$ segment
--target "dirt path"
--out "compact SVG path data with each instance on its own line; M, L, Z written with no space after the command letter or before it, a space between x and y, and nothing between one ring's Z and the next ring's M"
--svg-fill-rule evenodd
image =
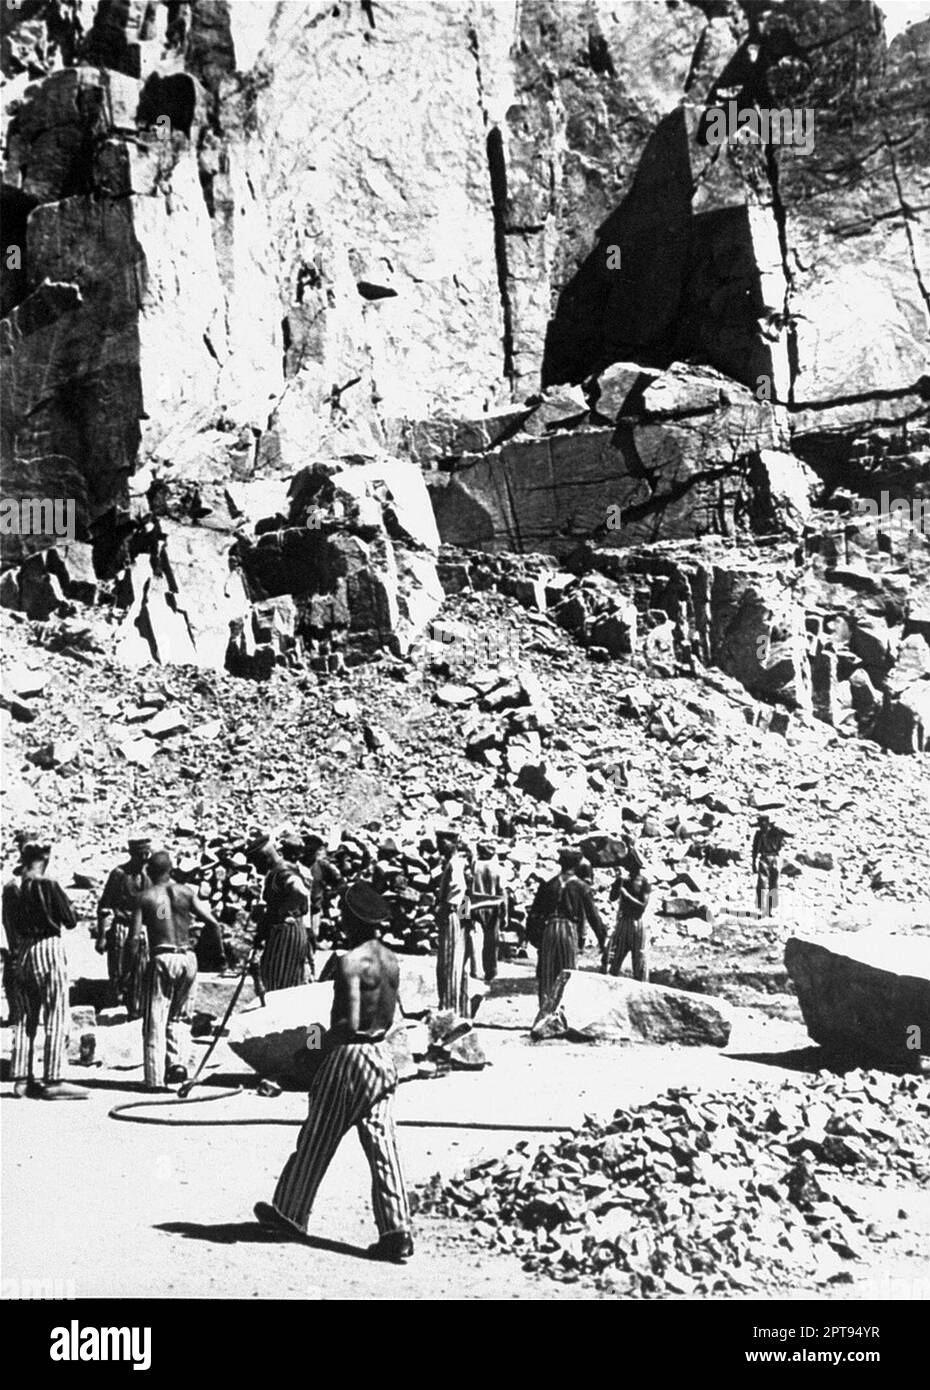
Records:
M121 1124L107 1117L112 1105L138 1098L138 1070L90 1072L91 1097L85 1104L51 1105L3 1097L3 1281L39 1280L72 1285L74 1296L151 1296L343 1299L592 1299L594 1291L530 1277L510 1256L489 1254L458 1227L430 1219L418 1222L417 1257L404 1269L386 1269L361 1257L375 1233L369 1205L367 1167L355 1138L346 1139L322 1187L312 1225L318 1243L312 1248L281 1242L258 1229L251 1215L254 1200L269 1197L306 1105L300 1094L265 1101L251 1093L182 1111L197 1120L274 1118L282 1123L182 1126ZM795 1026L742 1014L726 1053L702 1049L590 1048L560 1044L529 1047L520 1032L504 1029L479 1030L493 1064L486 1071L405 1085L398 1092L401 1148L410 1184L421 1183L435 1172L448 1175L479 1156L503 1152L519 1139L546 1139L546 1134L467 1125L575 1125L586 1111L601 1113L648 1098L674 1084L747 1084L811 1060L806 1038ZM857 1269L856 1284L842 1287L843 1297L929 1296L930 1212L925 1193L874 1192L876 1213L894 1222L901 1204L908 1206L907 1241L924 1240L922 1256L913 1259L889 1248L885 1259ZM240 1078L241 1066L220 1053L205 1092Z

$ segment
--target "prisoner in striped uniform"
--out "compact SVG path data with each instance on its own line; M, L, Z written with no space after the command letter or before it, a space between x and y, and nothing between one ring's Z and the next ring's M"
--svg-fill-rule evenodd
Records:
M351 947L336 962L332 1019L309 1095L309 1114L276 1186L272 1203L257 1202L254 1213L262 1225L293 1237L305 1236L317 1191L344 1134L356 1128L371 1171L373 1208L380 1239L368 1250L372 1257L403 1264L413 1253L409 1205L397 1148L391 1101L398 1080L390 1048L384 1039L394 1020L400 971L395 956L375 938L376 922L390 920L390 904L367 883L355 883L347 891L343 907L343 928Z
M576 969L577 952L584 949L586 925L590 925L602 949L606 939L606 931L595 903L591 889L578 875L583 857L578 850L564 849L559 853L560 873L539 886L528 918L542 921L543 925L537 960L537 986L540 1009L548 1008L561 972Z
M15 1095L55 1100L84 1099L87 1092L63 1081L69 1018L69 993L67 959L61 931L75 928L77 920L73 907L57 881L46 873L51 848L29 841L22 846L19 877L6 885L3 896L4 924L11 952L12 1013L14 1022L11 1067ZM42 1084L37 1081L35 1051L40 1021L45 1029Z
M246 855L265 876L263 888L263 912L258 940L264 946L260 968L264 989L268 992L299 986L305 984L308 953L306 918L310 907L309 891L303 879L293 866L286 863L274 849L268 835L262 833L246 846Z
M627 955L632 954L633 978L644 983L649 981L648 952L648 938L645 913L652 886L643 873L643 864L637 850L630 843L620 874L611 888L610 899L618 903L617 920L604 954L604 972L615 976L619 975Z
M139 833L128 838L129 860L117 866L109 874L98 904L96 948L99 953L106 953L110 1003L116 1005L126 1003L130 1019L142 1016L142 982L147 962L147 946L137 952L131 963L127 948L136 900L140 893L151 885L144 866L151 852L151 839Z
M439 1009L450 1009L464 1017L468 1016L467 956L466 923L468 908L467 883L469 866L467 857L458 847L458 834L454 831L437 832L437 844L446 861L437 891L436 919L437 927L437 988Z
M130 939L130 951L137 949L146 937L149 956L143 979L143 1053L145 1084L150 1091L164 1090L166 1084L182 1083L188 1079L187 1067L191 1011L198 963L189 938L192 915L211 926L220 927L191 887L171 881L171 858L166 852L151 855L146 866L151 885L137 897Z

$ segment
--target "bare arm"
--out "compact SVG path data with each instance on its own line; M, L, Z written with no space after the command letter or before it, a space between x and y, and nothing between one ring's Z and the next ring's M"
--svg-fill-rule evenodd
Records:
M143 924L142 904L138 904L134 909L132 922L127 940L127 954L130 959L135 959L139 954L143 943L145 932Z
M201 901L197 895L192 893L190 897L189 908L192 914L201 921L209 925L216 927L222 936L222 925L209 910L203 907Z
M593 894L588 886L583 884L583 901L585 917L592 929L599 944L603 946L606 939L606 931L594 900Z

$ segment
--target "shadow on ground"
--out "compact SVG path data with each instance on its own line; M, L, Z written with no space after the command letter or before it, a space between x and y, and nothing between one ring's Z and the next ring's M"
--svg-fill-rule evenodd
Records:
M273 1244L298 1244L323 1251L370 1260L367 1248L308 1234L303 1240L293 1240L284 1233L277 1233L262 1226L256 1221L206 1224L179 1221L155 1224L155 1229L189 1239L228 1245L240 1243Z

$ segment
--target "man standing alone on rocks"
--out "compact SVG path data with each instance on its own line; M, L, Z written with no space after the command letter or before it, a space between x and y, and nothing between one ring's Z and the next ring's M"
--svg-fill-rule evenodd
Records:
M271 1203L258 1202L253 1210L261 1225L294 1238L305 1237L316 1194L343 1135L356 1127L372 1174L372 1198L380 1240L368 1250L371 1257L403 1264L413 1253L409 1204L397 1150L391 1102L398 1080L391 1050L384 1040L394 1021L400 972L396 958L377 938L377 923L390 915L390 905L367 884L359 883L349 889L343 907L343 927L350 949L336 961L331 1027L324 1040L321 1062L309 1092L309 1114L277 1184Z
M143 976L143 1056L146 1089L159 1092L168 1084L182 1083L188 1079L187 1063L191 1004L197 971L197 960L190 941L191 915L209 925L220 926L203 906L192 887L171 881L171 857L163 851L153 854L146 865L150 884L136 899L129 946L130 953L137 951L145 940L149 958Z
M649 979L647 927L645 917L646 908L651 892L651 885L643 872L643 863L636 848L630 843L621 870L611 889L610 900L618 903L617 917L614 929L604 953L604 973L619 976L627 954L632 953L633 978L647 984Z
M436 838L438 848L445 861L437 893L436 917L437 927L437 991L440 1011L450 1009L467 1019L469 1013L466 965L467 961L466 924L468 913L468 858L460 848L458 833L450 830L438 832Z
M14 1017L11 1065L14 1095L52 1100L85 1099L87 1092L62 1080L68 1027L69 991L67 960L62 930L72 930L78 922L72 906L57 881L47 874L50 846L28 841L21 847L19 876L6 885L3 895L4 924L13 961L9 976L16 996L10 1007ZM35 1080L35 1043L39 1023L44 1015L45 1037L42 1085Z
M769 816L761 815L758 820L757 828L752 843L752 869L756 876L756 896L757 908L763 916L772 916L778 904L779 858L783 840L783 832L773 825Z
M151 885L144 866L151 853L151 842L148 836L138 833L128 838L129 859L111 870L98 904L96 946L98 953L106 953L109 984L109 1002L114 1005L125 1003L130 1020L142 1016L142 981L147 963L147 952L144 945L135 958L134 970L129 969L127 946L136 900L139 894Z
M261 959L261 976L266 993L304 985L308 954L306 920L310 907L310 891L294 866L286 863L275 851L268 834L260 834L246 848L246 855L265 876L263 891L263 912L259 939L264 948Z
M545 1008L562 971L575 969L578 951L584 949L586 925L590 925L602 950L606 939L606 932L589 886L577 874L584 858L578 850L564 849L559 854L560 872L551 879L540 884L529 913L529 921L539 923L535 935L538 942L537 983L540 1008Z

